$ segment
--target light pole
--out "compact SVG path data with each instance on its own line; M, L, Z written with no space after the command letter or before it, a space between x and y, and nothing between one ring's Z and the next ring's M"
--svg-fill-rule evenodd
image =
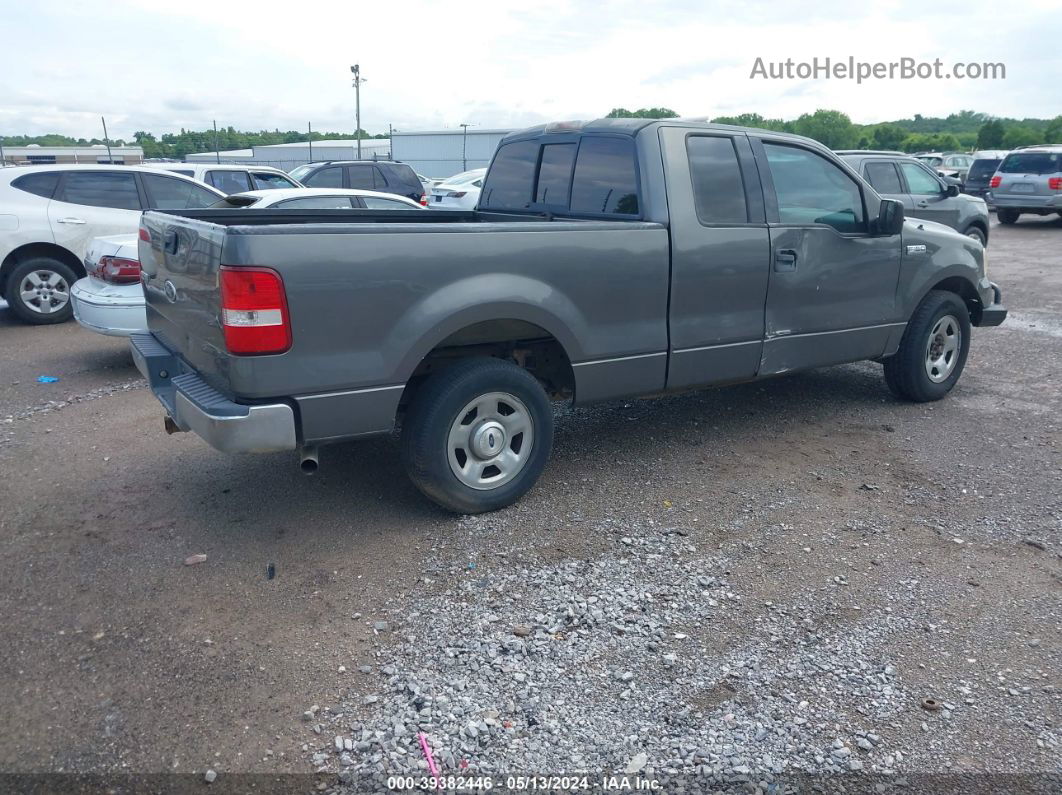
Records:
M356 97L356 128L355 133L357 141L357 159L361 160L361 137L360 114L360 85L364 82L366 82L366 78L361 77L360 72L360 66L356 64L349 67L354 77L352 82L355 89Z
M462 171L467 171L467 128L472 125L465 123L461 123L460 125L463 129L462 149L463 161L463 167Z

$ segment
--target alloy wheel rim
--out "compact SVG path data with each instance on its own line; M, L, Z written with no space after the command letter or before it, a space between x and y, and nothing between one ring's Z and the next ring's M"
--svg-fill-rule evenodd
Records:
M42 315L52 314L62 310L70 300L69 286L66 280L58 272L44 269L32 271L25 276L19 288L19 292L22 303L32 311Z
M953 315L947 314L937 321L929 335L926 346L925 367L927 375L932 382L940 383L948 379L954 371L958 361L962 340L962 332L958 319Z
M531 455L534 444L534 423L526 404L512 394L503 392L491 392L477 397L467 403L452 422L447 439L447 457L452 472L463 485L482 491L499 488L514 479L525 467Z

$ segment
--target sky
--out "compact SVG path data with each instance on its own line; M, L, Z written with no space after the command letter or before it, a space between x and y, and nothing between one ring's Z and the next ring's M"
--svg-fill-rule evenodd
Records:
M101 136L99 116L106 116L111 137L129 139L137 129L160 133L217 126L244 129L354 130L354 97L349 66L359 62L362 72L362 127L370 132L454 128L465 122L481 128L520 127L551 120L597 118L615 107L669 107L690 118L751 112L786 120L822 107L843 110L858 124L971 110L1002 116L1049 118L1061 114L1062 15L1058 0L1026 0L1008 5L970 0L789 2L684 0L583 2L560 0L460 2L409 0L258 2L111 0L101 3L0 0L0 135L58 133L87 138ZM1004 80L922 80L752 79L756 58L772 61L824 59L890 62L902 59L1005 63Z

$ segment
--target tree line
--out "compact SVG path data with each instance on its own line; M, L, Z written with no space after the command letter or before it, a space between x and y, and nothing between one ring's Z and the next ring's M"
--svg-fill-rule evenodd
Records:
M230 126L217 129L216 137L213 128L199 131L181 129L180 133L165 133L158 137L148 131L136 131L130 141L120 138L110 139L111 146L138 145L142 147L146 158L166 158L179 159L188 154L214 151L216 146L221 151L243 149L273 144L305 142L309 139L305 131L239 131ZM24 146L32 144L43 146L64 146L105 144L102 138L77 138L56 134L47 134L39 136L1 136L0 140L6 146ZM312 141L363 138L388 138L386 134L371 135L361 129L360 134L340 132L312 132Z
M1019 119L991 117L983 113L965 110L945 117L925 117L916 113L913 118L867 125L854 124L848 115L838 110L821 109L806 113L793 120L766 118L756 112L712 118L711 122L759 128L798 134L815 139L832 149L882 149L908 152L925 151L958 151L986 149L1008 149L1046 143L1062 143L1062 115L1049 119ZM669 108L645 108L634 111L615 107L607 117L675 118L680 115Z
M882 149L906 151L960 151L978 149L1007 149L1045 143L1062 143L1062 115L1049 119L995 118L983 113L965 110L945 117L925 117L917 113L910 119L864 125L853 123L848 115L838 110L820 109L791 120L768 118L753 112L713 118L714 122L789 132L813 138L833 149ZM158 136L146 131L135 131L132 140L112 139L110 143L117 146L130 144L142 146L146 158L181 158L190 153L244 149L272 144L306 142L307 133L299 131L239 131L231 126L217 130L184 130ZM0 139L5 146L36 144L43 146L104 144L100 138L77 138L56 134L4 136ZM668 107L634 109L614 108L607 117L675 118L680 115ZM342 132L313 132L312 140L388 138L386 134L371 135L361 129L358 134Z

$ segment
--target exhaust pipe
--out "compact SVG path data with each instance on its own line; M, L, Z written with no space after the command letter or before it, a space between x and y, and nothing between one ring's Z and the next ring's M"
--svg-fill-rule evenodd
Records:
M312 475L316 473L319 467L318 448L314 446L312 447L303 447L300 451L300 470L307 475Z

